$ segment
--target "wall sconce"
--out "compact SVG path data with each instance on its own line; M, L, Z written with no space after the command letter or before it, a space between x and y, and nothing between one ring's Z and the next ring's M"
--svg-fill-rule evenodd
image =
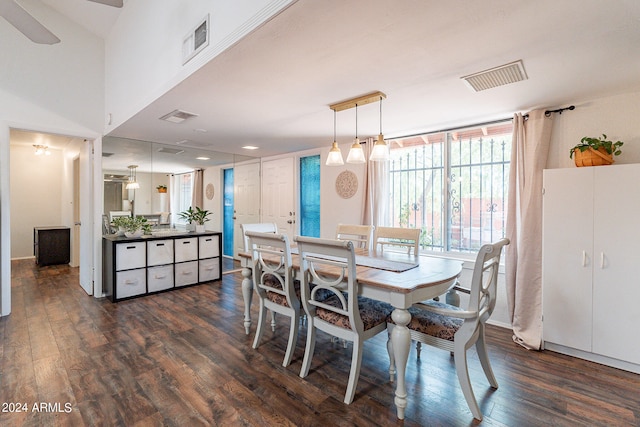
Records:
M51 154L48 149L48 146L44 145L39 145L35 144L33 145L35 148L35 155L49 155Z
M137 182L136 175L136 171L137 165L130 165L129 167L128 165L129 171L129 178L127 183L125 189L129 190L133 190L141 188L140 187L139 183Z
M348 154L346 163L357 164L365 163L366 159L358 136L357 107L371 103L378 102L382 103L382 99L387 98L384 93L378 91L370 94L340 102L329 106L334 112L334 141L325 164L328 166L339 166L344 164L340 150L336 141L336 112L352 108L356 109L355 117L356 125L356 132L354 141ZM384 140L382 133L382 109L380 106L380 133L376 142L370 158L371 161L383 161L389 159L388 148Z

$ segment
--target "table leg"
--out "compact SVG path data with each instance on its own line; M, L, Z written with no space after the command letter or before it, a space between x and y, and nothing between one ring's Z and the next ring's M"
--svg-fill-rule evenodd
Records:
M245 307L244 316L244 321L245 333L248 335L250 331L251 323L251 316L250 311L253 293L252 270L251 268L244 266L241 273L243 277L242 284L242 291L244 302Z
M407 327L411 319L411 315L407 309L403 309L395 308L392 314L392 318L396 326L393 328L391 337L397 373L396 377L397 381L394 403L397 409L397 417L404 420L405 414L405 409L407 405L407 396L405 380L405 375L411 341L409 329Z

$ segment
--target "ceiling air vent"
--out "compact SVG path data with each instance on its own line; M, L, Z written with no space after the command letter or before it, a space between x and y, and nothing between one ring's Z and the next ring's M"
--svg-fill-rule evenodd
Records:
M528 79L522 61L518 61L503 65L477 73L462 77L462 79L476 92L521 81Z
M175 110L159 118L162 120L168 121L174 123L181 123L186 120L193 117L197 117L199 115L180 110Z
M207 15L201 22L184 37L182 45L183 61L183 65L193 58L209 44L209 15Z
M185 151L181 149L177 149L171 148L163 147L157 150L159 153L174 154L174 155L181 154Z

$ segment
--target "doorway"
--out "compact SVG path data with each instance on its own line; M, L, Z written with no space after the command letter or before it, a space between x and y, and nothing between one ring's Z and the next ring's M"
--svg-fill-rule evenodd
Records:
M14 129L10 129L10 204L11 220L9 226L11 233L11 259L30 258L34 256L33 237L33 227L50 226L61 226L70 228L71 249L69 265L80 268L80 284L87 294L94 295L94 245L92 211L93 177L92 152L93 142L77 137Z

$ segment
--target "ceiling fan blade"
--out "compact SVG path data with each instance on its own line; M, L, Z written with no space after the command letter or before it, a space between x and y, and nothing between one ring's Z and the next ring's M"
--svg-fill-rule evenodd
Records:
M119 8L123 7L123 0L88 0L90 1L102 4Z
M60 39L57 37L32 16L23 8L13 0L0 0L0 15L23 34L35 43L44 44L54 44L60 42Z

